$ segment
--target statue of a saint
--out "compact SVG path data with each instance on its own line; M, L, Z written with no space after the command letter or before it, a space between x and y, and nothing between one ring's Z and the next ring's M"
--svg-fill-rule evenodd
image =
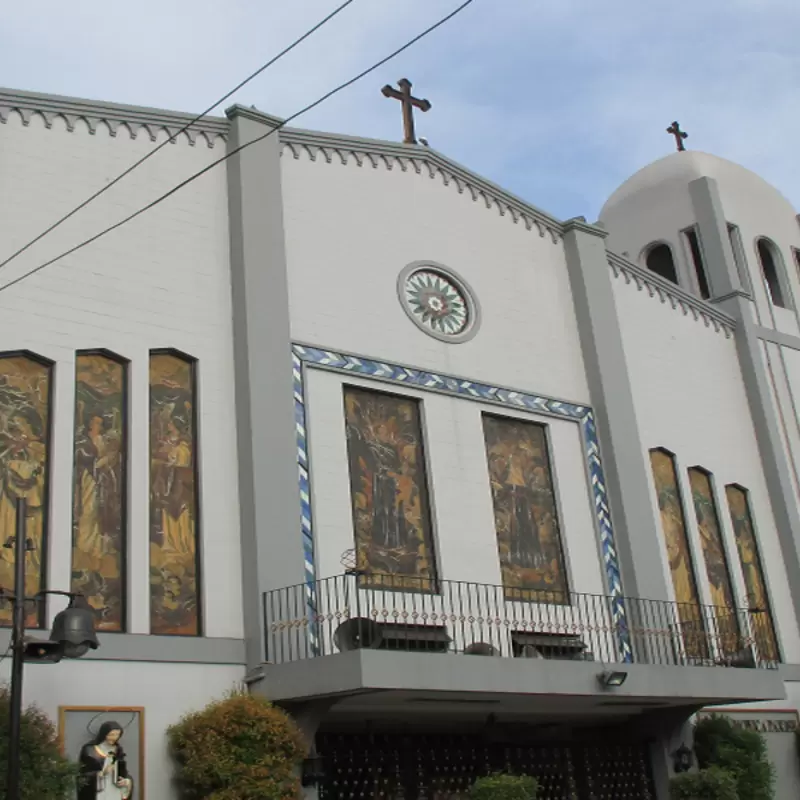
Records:
M132 797L133 783L127 768L126 755L120 743L123 732L122 726L115 722L108 721L102 724L94 740L84 745L81 750L79 762L80 772L78 780L77 800L128 800Z

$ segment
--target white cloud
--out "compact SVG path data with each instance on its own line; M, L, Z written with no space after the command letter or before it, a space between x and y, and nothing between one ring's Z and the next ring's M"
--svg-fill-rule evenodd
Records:
M690 134L687 145L735 160L759 172L800 206L800 167L796 152L800 113L798 30L800 26L800 4L794 0L711 0L681 5L672 0L610 0L602 4L584 0L478 0L459 17L386 67L296 124L373 137L401 138L398 105L380 97L380 86L406 75L434 106L417 124L435 147L559 216L595 215L607 195L636 168L671 151L673 145L664 128L676 117ZM336 5L336 0L231 0L227 2L143 0L127 5L89 0L71 4L45 0L34 4L7 4L2 13L5 46L0 52L0 75L12 87L198 112ZM374 61L458 4L458 0L359 0L300 49L239 93L238 101L284 117Z

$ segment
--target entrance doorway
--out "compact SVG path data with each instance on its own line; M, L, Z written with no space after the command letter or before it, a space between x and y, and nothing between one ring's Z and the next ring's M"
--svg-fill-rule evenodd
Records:
M608 740L607 732L580 742L537 742L489 741L480 735L430 734L363 734L326 732L317 735L317 749L325 759L326 777L320 788L320 800L460 800L467 797L471 784L480 776L496 772L532 775L540 782L539 800L653 800L654 794L647 744Z

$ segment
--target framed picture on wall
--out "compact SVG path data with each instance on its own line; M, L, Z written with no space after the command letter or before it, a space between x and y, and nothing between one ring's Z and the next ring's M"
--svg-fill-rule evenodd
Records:
M94 777L82 783L81 794L78 800L103 800L106 796L107 779L119 780L124 794L128 793L128 800L145 800L144 782L145 774L144 754L145 742L144 707L60 706L58 717L59 741L63 755L73 762L80 762L83 748L87 748L84 761L86 767L94 766L85 757L97 759L97 767L107 766L109 778L98 780ZM118 763L113 755L102 761L109 744L117 738L112 731L121 731L119 743L124 755L124 763ZM119 796L119 791L107 795L115 798Z

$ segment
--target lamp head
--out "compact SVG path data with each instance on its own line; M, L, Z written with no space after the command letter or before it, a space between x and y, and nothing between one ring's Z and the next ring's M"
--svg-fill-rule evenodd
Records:
M99 645L94 628L94 613L82 596L71 597L69 606L57 614L53 622L50 640L61 645L64 658L79 658L83 656L91 649L97 649Z
M673 753L674 759L674 772L678 774L687 772L692 768L693 760L693 751L683 742L680 747Z

